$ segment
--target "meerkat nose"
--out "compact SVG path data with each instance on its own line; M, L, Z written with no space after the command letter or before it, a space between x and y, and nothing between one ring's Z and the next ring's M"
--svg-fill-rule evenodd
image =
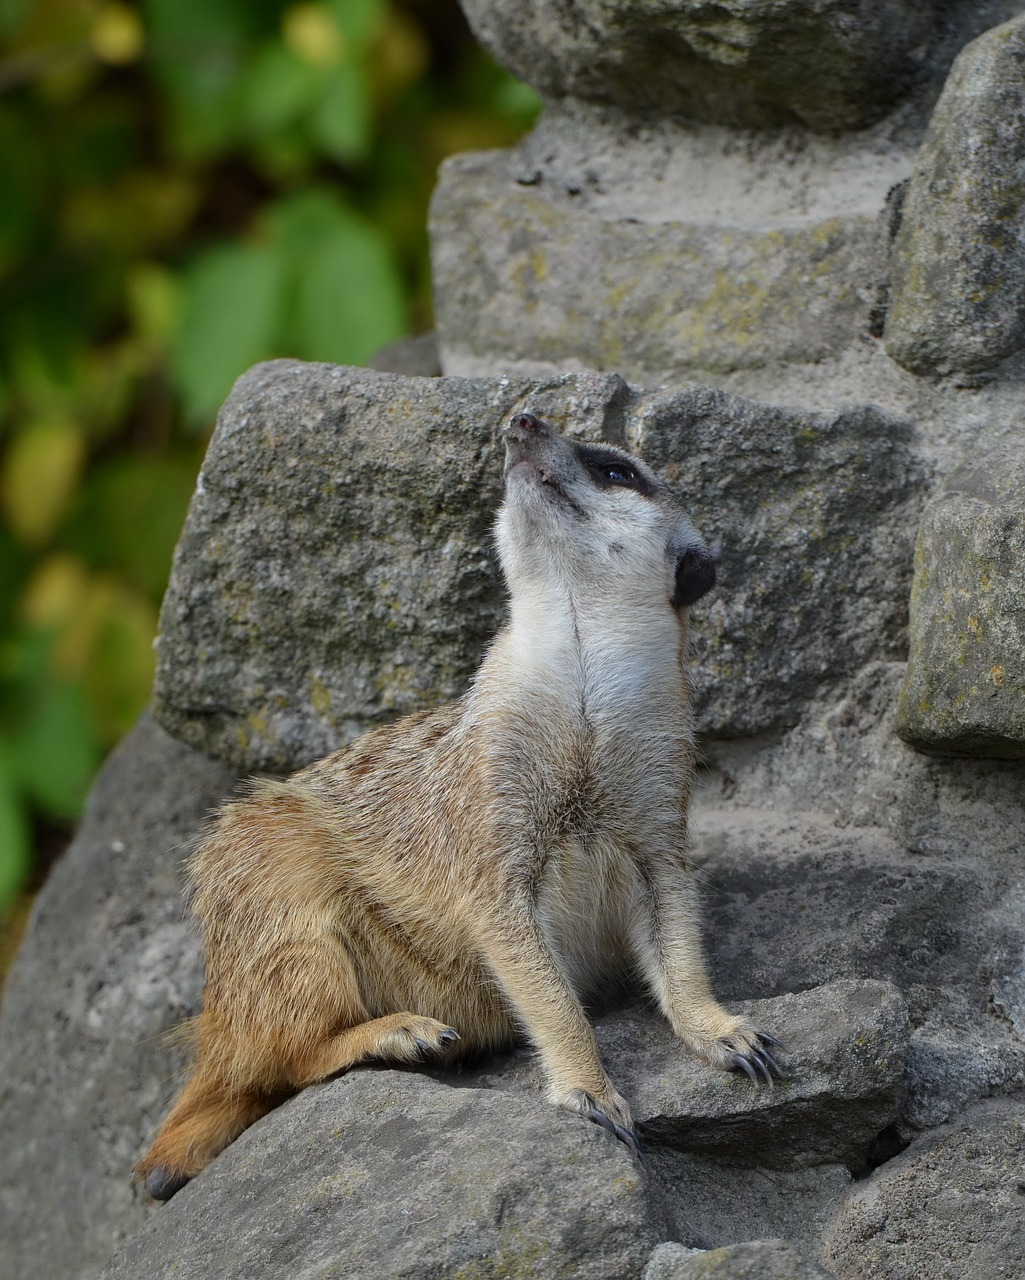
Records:
M528 413L520 413L512 416L507 425L504 434L509 438L515 440L524 440L531 436L547 434L547 429L543 423L533 415Z

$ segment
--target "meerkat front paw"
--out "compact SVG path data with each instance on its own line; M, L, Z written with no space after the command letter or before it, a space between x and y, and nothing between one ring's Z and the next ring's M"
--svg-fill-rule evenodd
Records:
M714 1066L731 1071L743 1071L756 1084L766 1083L771 1089L776 1079L784 1079L784 1070L769 1049L780 1047L780 1042L773 1036L761 1030L744 1018L717 1011L717 1016L699 1028L689 1027L677 1034L691 1047Z
M610 1086L599 1098L593 1093L581 1088L571 1089L552 1099L558 1105L599 1125L621 1141L638 1159L643 1159L643 1153L632 1120L629 1107L625 1100Z
M764 1081L771 1090L774 1086L775 1080L784 1078L784 1071L779 1063L769 1050L770 1047L779 1048L781 1043L773 1036L753 1027L753 1044L748 1036L742 1046L738 1046L729 1036L722 1041L723 1047L731 1059L728 1064L728 1070L742 1071L758 1086Z

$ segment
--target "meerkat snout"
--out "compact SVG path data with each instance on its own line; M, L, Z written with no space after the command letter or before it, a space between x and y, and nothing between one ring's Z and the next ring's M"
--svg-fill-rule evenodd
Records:
M687 839L687 809L694 759L694 735L686 668L686 609L714 583L714 561L674 493L639 459L610 444L568 440L526 411L505 424L506 488L495 535L510 597L510 615L462 699L376 730L284 781L261 780L223 810L189 863L194 910L203 926L207 981L202 1012L191 1027L197 1060L180 1096L136 1170L153 1198L168 1199L242 1131L293 1092L364 1063L445 1062L528 1038L539 1053L551 1101L600 1125L638 1152L630 1108L606 1073L584 1005L630 974L642 978L683 1045L712 1064L768 1082L780 1071L769 1050L775 1039L717 1004L702 959L700 916Z

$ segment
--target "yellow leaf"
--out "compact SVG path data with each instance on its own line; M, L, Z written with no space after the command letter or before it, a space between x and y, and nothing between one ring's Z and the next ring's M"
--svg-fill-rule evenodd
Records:
M175 276L163 266L152 262L141 262L131 268L126 277L126 292L128 309L134 331L141 337L162 347L167 345L178 329L181 307L181 288Z
M102 61L115 65L124 65L136 61L141 55L144 43L143 27L139 13L125 4L114 2L102 5L95 17L90 35L90 43L95 53Z
M40 546L56 531L79 481L85 454L85 444L82 432L75 424L67 422L35 423L23 429L10 442L0 473L0 504L15 535L28 546Z
M333 15L325 4L319 3L299 3L288 8L282 16L282 32L285 43L294 54L315 67L329 68L339 65L346 55L345 38Z
M156 608L139 593L121 583L106 579L94 602L92 647L83 676L85 693L103 738L107 742L113 742L129 730L148 699L155 663L153 643L157 622Z
M57 553L48 557L36 568L25 587L21 599L21 613L25 621L32 627L62 628L79 613L88 588L88 568L79 557L69 553Z
M391 99L425 74L430 60L430 47L421 29L410 16L401 10L392 7L387 10L382 29L374 47L373 68L376 87L383 98Z

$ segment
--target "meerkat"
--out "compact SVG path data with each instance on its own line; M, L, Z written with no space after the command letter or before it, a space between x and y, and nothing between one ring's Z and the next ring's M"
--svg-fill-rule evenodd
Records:
M695 750L685 658L687 608L715 585L715 562L674 494L643 462L608 444L570 441L527 412L505 426L505 496L496 522L497 546L509 593L509 615L463 699L379 729L283 781L256 781L245 797L227 804L189 864L190 890L205 942L206 981L202 1011L192 1027L196 1065L136 1172L153 1198L168 1199L256 1119L299 1090L366 1061L407 1064L503 1048L526 1035L539 1053L551 1102L598 1123L638 1152L630 1108L605 1071L583 1004L626 972L643 978L683 1045L712 1064L773 1083L775 1039L714 1000L703 961L697 888L688 853L687 812Z

